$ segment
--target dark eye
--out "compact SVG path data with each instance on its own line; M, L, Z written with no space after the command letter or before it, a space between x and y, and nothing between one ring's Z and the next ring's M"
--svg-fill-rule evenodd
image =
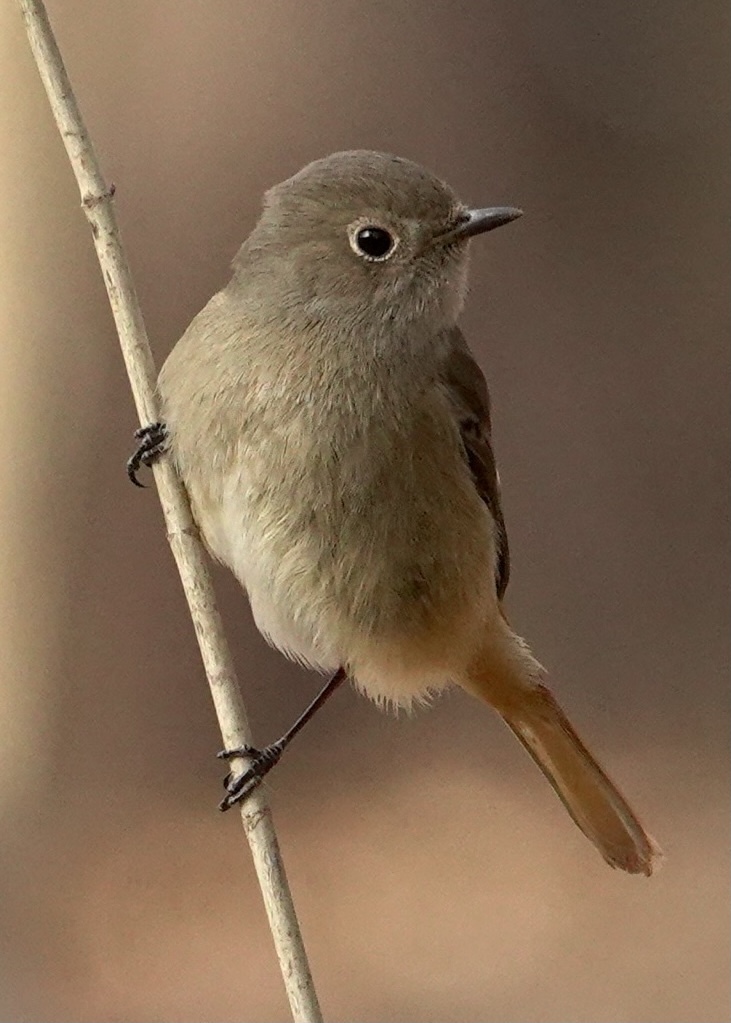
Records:
M393 235L386 229L375 225L365 225L358 228L351 237L351 243L356 253L372 261L384 260L392 253L396 246L396 241Z

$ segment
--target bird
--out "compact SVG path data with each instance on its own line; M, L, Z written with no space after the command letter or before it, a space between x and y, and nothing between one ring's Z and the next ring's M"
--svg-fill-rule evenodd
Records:
M332 676L319 695L281 739L262 750L246 747L221 754L248 757L244 771L228 776L223 810L246 797L272 767L306 721L346 679L380 706L399 708L421 704L448 687L457 686L495 709L547 778L574 821L610 866L649 877L660 858L659 847L573 727L547 684L547 672L509 622L503 605L510 574L510 556L492 433L488 384L457 323L466 298L470 240L517 219L522 211L510 206L471 208L441 179L409 159L367 150L349 150L318 159L266 192L260 218L234 259L230 279L193 320L160 369L158 383L161 420L137 431L139 447L127 465L130 478L163 454L171 459L187 489L196 526L209 553L233 572L248 596L256 625L265 638L289 658Z

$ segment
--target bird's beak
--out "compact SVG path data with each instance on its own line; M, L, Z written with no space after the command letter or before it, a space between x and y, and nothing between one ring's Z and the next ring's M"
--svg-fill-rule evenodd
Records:
M457 224L435 240L442 244L451 244L494 229L510 222L522 216L523 211L519 209L510 207L493 207L489 208L466 210Z

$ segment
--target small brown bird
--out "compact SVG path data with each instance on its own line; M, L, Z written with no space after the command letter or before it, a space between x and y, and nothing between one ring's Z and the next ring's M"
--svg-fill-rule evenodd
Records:
M164 422L140 432L143 444L130 462L130 475L167 448L185 484L202 537L211 553L232 570L248 594L257 626L270 642L298 661L336 674L282 740L261 751L247 749L249 769L229 779L224 808L244 797L277 760L293 735L346 677L378 703L407 706L455 683L496 709L545 774L576 823L611 866L650 875L658 850L627 802L583 744L545 683L545 671L507 621L502 606L509 575L508 543L493 448L487 385L456 323L465 297L469 239L518 218L516 208L468 209L442 181L410 161L374 152L352 150L317 161L266 193L262 217L234 260L233 277L195 318L159 373L159 390Z

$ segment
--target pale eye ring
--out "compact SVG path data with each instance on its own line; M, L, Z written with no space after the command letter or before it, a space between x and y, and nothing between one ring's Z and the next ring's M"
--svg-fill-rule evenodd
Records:
M363 220L351 225L348 231L349 242L356 255L370 262L384 262L392 256L399 244L399 239L392 231L376 223Z

